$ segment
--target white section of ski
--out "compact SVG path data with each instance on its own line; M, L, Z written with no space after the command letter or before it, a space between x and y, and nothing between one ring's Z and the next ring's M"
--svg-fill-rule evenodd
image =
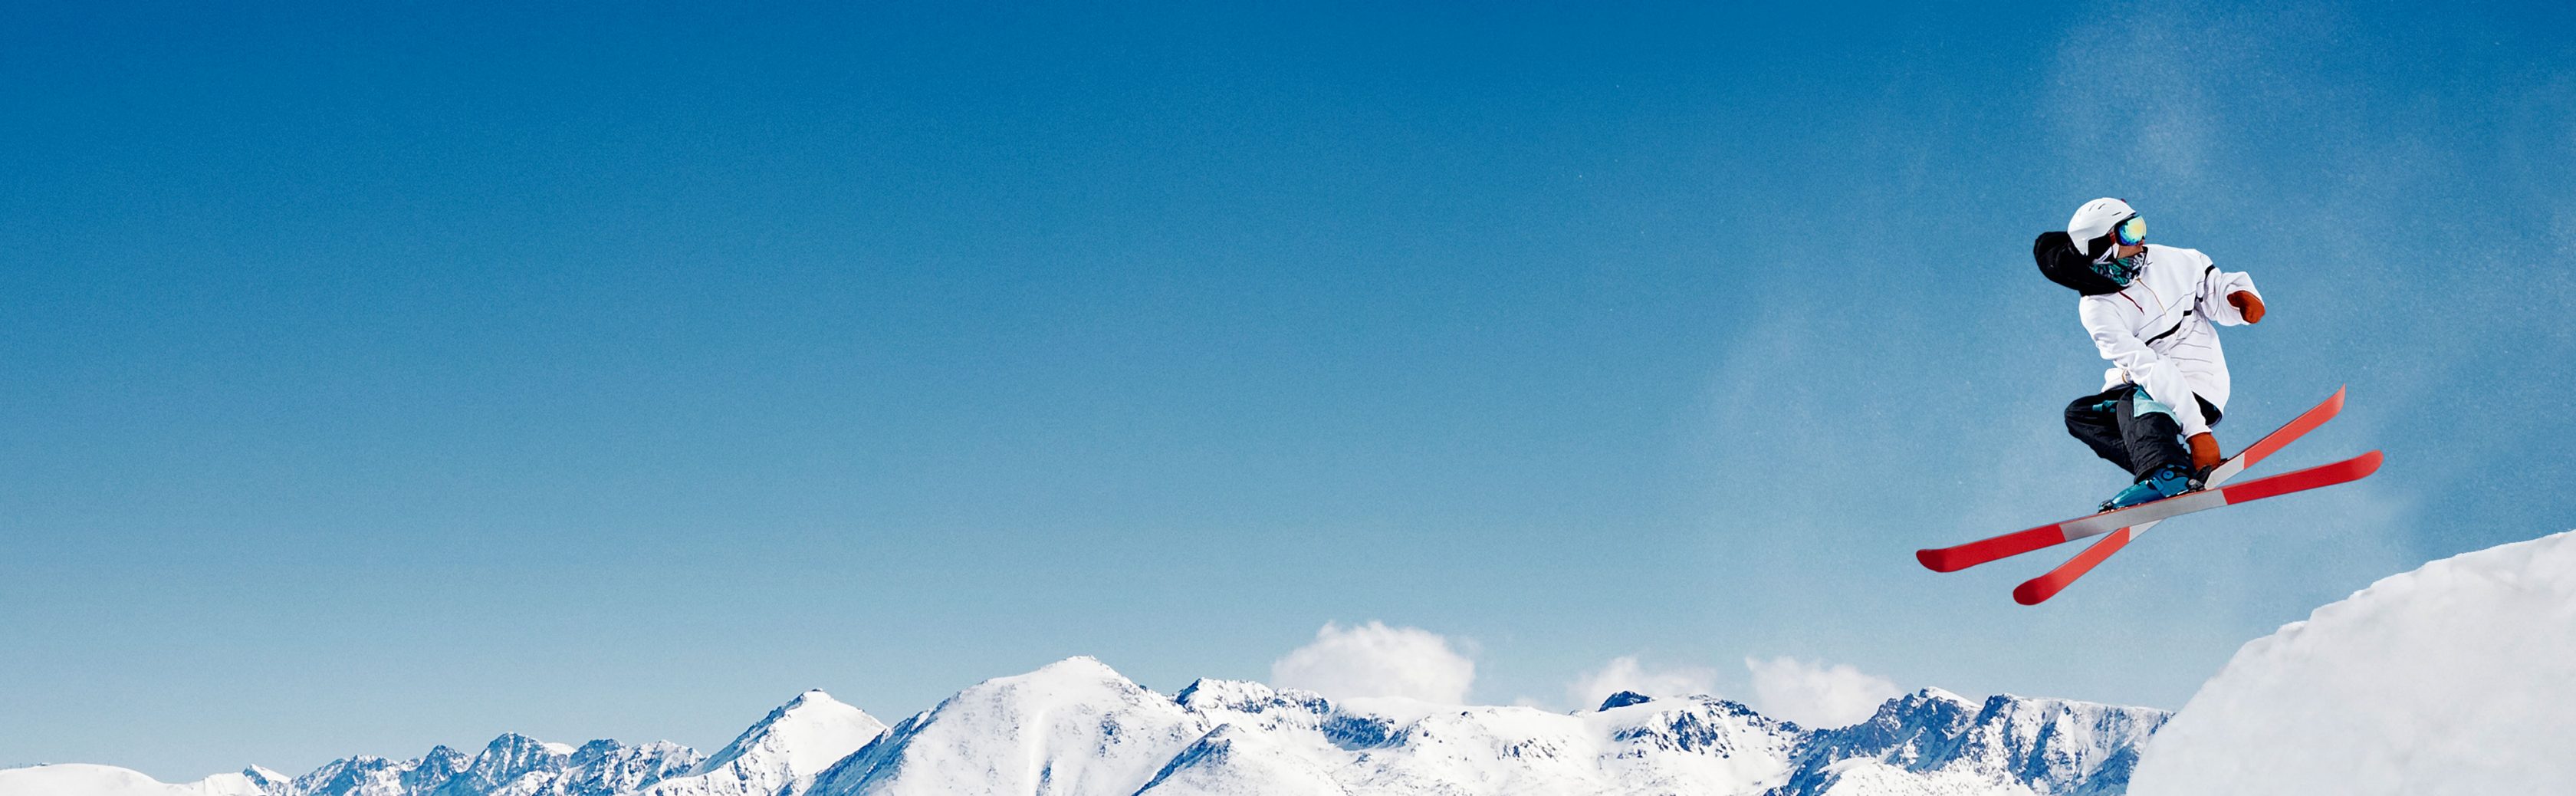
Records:
M2238 457L2232 458L2212 470L2201 491L2193 494L2218 495L2220 487L2246 469L2244 458L2241 453ZM2138 537L2161 522L2163 517L2126 526L2130 529L2130 542ZM2099 535L2115 530L2120 526L2113 526L2083 531L2080 535L2071 528L2067 531L2067 538L2071 540ZM2222 498L2220 505L2225 504ZM2189 512L2174 512L2178 514Z
M2095 515L2065 523L2061 527L2063 535L2070 540L2099 535L2124 527L2131 527L2134 537L2136 524L2219 507L2228 503L2218 488L2204 489L2133 507Z

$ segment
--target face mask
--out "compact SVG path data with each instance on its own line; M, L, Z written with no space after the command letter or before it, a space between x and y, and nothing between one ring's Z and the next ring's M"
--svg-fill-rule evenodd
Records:
M2105 257L2092 263L2092 270L2097 274L2124 288L2132 281L2143 262L2143 252L2124 258Z
M2118 246L2142 246L2145 234L2145 224L2142 217L2133 215L2113 225L2111 232L2096 240L2094 244L2102 247L2103 255L2092 264L2093 271L2118 285L2125 287L2131 282L2143 260L2143 252L2124 258L2112 257Z

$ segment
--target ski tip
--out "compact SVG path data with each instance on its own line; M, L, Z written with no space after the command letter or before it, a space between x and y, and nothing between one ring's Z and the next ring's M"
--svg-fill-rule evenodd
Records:
M2045 601L2056 594L2059 589L2053 584L2045 582L2049 579L2043 577L2022 583L2014 589L2013 596L2018 605L2033 606Z
M2052 571L2022 583L2014 589L2015 602L2025 606L2036 605L2051 598L2125 546L2131 537L2131 529L2123 528L2113 532Z
M1918 549L1915 554L1919 563L1926 568L1936 572L1947 572L1954 571L1960 567L1950 566L1952 562L1946 549Z
M2339 412L2345 401L2348 388L2348 385L2339 385L2335 393L2330 397L2326 403L2332 407L2333 411Z
M2356 479L2366 477L2377 472L2384 460L2383 452L2379 450L2373 450L2352 460L2358 472L2354 477Z

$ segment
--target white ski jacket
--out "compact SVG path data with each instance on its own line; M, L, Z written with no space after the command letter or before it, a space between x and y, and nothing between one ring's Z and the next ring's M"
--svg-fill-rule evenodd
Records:
M2170 411L2186 437L2210 430L2194 394L2223 411L2230 396L2230 377L2212 320L2221 325L2242 325L2248 322L2226 297L2241 290L2260 296L2247 273L2219 271L2208 257L2197 250L2148 244L2143 255L2145 260L2128 286L2117 293L2086 296L2079 300L2080 319L2103 357L2111 362L2103 389L2134 383Z

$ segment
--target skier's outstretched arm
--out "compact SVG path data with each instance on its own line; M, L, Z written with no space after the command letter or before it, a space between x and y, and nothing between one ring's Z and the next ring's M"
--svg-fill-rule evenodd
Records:
M2221 325L2240 325L2258 323L2266 312L2266 306L2248 274L2244 272L2231 272L2220 270L2213 264L2205 264L2198 292L2199 312Z

